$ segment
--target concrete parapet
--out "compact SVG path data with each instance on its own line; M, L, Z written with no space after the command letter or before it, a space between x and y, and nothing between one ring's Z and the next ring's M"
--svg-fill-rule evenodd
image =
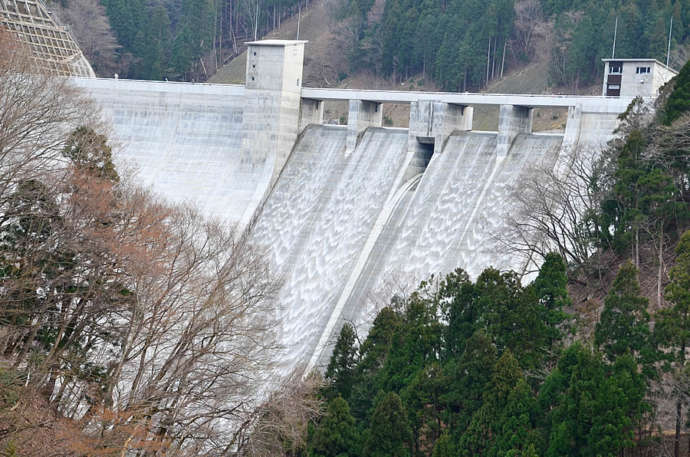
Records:
M300 131L304 130L309 124L323 124L324 116L324 103L322 100L310 99L301 99L299 130Z
M433 101L417 101L411 103L409 129L409 147L411 151L416 151L420 144L434 144L434 151L439 153L447 138L455 131L468 131L472 129L473 113L473 108L466 106Z
M498 155L507 155L514 140L520 134L526 133L528 134L532 132L532 117L533 111L532 107L525 106L505 105L500 105L497 144L497 151Z
M348 154L354 151L357 145L359 135L369 127L381 127L383 118L382 116L383 112L380 103L361 100L349 100L348 126L348 130L346 152Z

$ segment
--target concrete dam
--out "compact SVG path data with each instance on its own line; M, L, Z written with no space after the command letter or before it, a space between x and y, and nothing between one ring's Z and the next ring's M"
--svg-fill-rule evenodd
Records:
M516 193L537 167L561 167L572 149L584 145L597 148L609 141L617 125L617 116L626 109L632 98L377 91L301 88L304 41L262 41L249 43L246 85L218 85L80 78L73 80L96 100L113 129L118 162L136 167L143 182L171 201L197 203L204 213L250 231L251 240L267 249L273 270L283 280L278 300L281 340L286 347L281 363L284 373L298 366L310 370L324 365L343 322L348 321L368 326L378 305L387 301L395 291L410 290L432 273L447 273L461 266L474 278L486 267L522 270L521 261L505 252L495 237L506 231L517 204ZM532 133L532 110L543 106L568 109L567 125L562 133ZM382 105L386 103L410 104L409 129L382 127ZM474 106L499 105L498 132L472 131ZM349 102L348 125L323 125L324 102L333 100Z

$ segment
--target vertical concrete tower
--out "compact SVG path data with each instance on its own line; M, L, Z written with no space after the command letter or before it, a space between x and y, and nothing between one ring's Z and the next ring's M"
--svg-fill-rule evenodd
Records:
M243 108L243 126L242 153L243 161L251 168L261 168L261 178L252 201L241 220L241 227L246 227L276 180L286 161L298 135L305 41L275 40L248 42L245 90L245 104Z

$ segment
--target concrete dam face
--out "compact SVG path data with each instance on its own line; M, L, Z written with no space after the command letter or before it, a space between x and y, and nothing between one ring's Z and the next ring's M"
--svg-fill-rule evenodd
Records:
M432 273L447 273L461 267L475 278L485 267L522 270L520 260L505 252L496 237L507 231L517 204L516 194L538 166L561 169L571 149L582 145L601 146L613 136L618 114L625 110L630 99L595 97L529 96L308 89L301 87L304 42L264 41L249 44L246 86L234 86L90 79L74 79L75 83L93 96L112 125L114 138L120 146L117 161L138 167L140 179L171 201L193 201L207 214L249 230L252 241L267 248L272 266L283 282L278 298L282 343L286 346L281 371L302 367L308 370L324 365L343 322L350 321L367 328L379 304L386 303L394 292L409 291ZM564 133L535 135L530 127L533 107L567 107L568 121ZM411 103L410 128L382 128L382 102ZM498 132L472 131L472 107L483 104L500 105ZM348 100L350 106L347 126L322 125L324 100Z

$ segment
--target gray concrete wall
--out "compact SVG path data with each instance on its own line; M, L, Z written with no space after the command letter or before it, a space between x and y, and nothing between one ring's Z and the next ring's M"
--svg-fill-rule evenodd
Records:
M532 132L532 117L533 111L531 107L508 105L500 105L499 118L497 144L497 153L501 156L507 155L516 137L520 134L528 134Z
M301 96L302 73L305 41L294 41L268 40L248 43L245 92L242 129L242 147L243 155L251 157L256 166L255 173L261 177L250 202L240 220L240 227L246 227L254 216L255 209L259 207L276 181L298 136Z
M369 127L381 127L383 111L380 103L361 100L350 100L349 105L347 130L348 128L346 154L352 153L355 149L360 135Z
M249 206L261 178L259 173L265 160L242 147L243 112L246 98L244 86L172 83L107 79L75 78L72 82L92 97L100 107L105 120L111 125L115 161L120 168L133 168L142 183L170 201L177 202L189 201L197 205L205 214L233 223L238 222Z
M301 101L300 115L299 132L303 131L308 125L315 124L319 125L324 123L324 102L320 100L307 99L303 98Z
M286 371L308 360L311 367L328 355L327 345L343 318L358 320L366 310L361 308L372 293L378 293L383 280L397 277L399 286L412 288L431 273L447 272L461 265L475 276L485 266L515 267L490 236L503 230L515 205L514 190L530 175L533 164L547 163L567 174L569 151L579 146L602 147L610 137L629 100L589 97L509 96L473 94L431 94L372 91L350 91L300 88L304 43L272 42L249 44L246 87L111 80L74 80L95 98L113 125L114 137L122 146L115 152L118 163L130 162L139 168L141 180L172 201L192 200L206 213L244 226L256 215L251 239L266 246L274 270L286 281L279 292L281 331L287 347L282 361ZM570 106L564 135L531 135L532 106ZM412 103L409 130L383 128L381 103L402 98ZM321 126L300 129L323 122L323 99L349 97L348 127ZM473 104L501 104L498 133L472 132Z
M416 143L434 143L439 152L447 138L455 131L468 131L472 129L473 111L472 107L433 101L425 101L411 102L409 127L410 143L410 149L414 151Z

